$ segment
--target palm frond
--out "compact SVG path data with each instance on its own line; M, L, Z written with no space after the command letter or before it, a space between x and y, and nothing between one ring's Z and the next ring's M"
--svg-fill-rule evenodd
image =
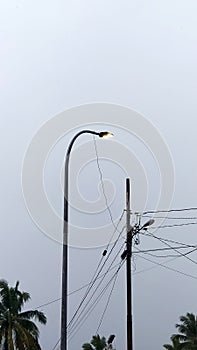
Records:
M25 349L30 350L28 349L35 350L41 350L40 345L39 345L37 337L35 337L31 334L30 334L28 330L21 326L21 324L17 323L16 323L14 328L16 343L21 341L20 340L19 338L21 338ZM20 349L19 347L18 349Z
M179 332L179 334L174 334L172 335L172 339L178 339L181 343L182 349L187 350L197 349L197 320L196 316L192 313L187 313L186 316L180 316L179 320L180 318L181 323L177 323L176 326Z
M42 324L46 324L47 320L47 319L43 312L36 310L31 310L23 312L18 315L19 318L29 319L33 319L37 320Z
M106 347L107 343L106 344L106 339L105 337L99 338L101 337L97 334L98 335L93 336L91 342L91 343L95 348L97 350L102 350Z
M92 346L90 346L92 345L88 343L84 343L82 346L83 349L86 350L94 350Z
M34 338L38 338L39 334L39 330L35 323L32 321L27 319L19 318L18 318L16 322L20 324L20 326L24 328L26 330L31 334L32 334Z

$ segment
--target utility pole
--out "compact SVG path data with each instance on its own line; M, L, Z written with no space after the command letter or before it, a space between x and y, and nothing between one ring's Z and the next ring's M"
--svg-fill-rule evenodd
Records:
M132 249L132 245L133 237L137 235L142 230L147 230L147 227L151 226L154 222L156 220L152 219L148 220L144 225L140 227L139 223L134 225L135 226L131 226L130 221L131 212L130 209L130 179L126 177L126 229L127 233L126 242L126 248L124 251L121 256L121 257L123 261L126 257L126 268L127 300L127 350L133 350L133 333L132 310L132 282L131 267Z
M131 270L131 266L132 246L133 230L130 224L130 180L128 177L126 180L126 228L127 232L126 249L127 254L126 261L126 269L127 291L127 350L133 350L133 339L132 318L132 283Z

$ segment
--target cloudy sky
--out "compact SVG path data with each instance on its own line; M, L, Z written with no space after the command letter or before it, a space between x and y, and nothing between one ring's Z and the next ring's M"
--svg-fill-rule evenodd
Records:
M24 200L23 165L28 164L31 171L25 173L28 184L29 198L39 198L40 193L37 189L39 158L45 155L43 167L44 188L53 211L60 219L62 207L62 170L64 154L69 141L76 132L87 126L99 130L109 128L115 135L114 140L96 141L99 161L110 211L105 210L105 204L93 139L88 134L77 142L72 161L71 197L72 205L70 230L76 235L76 231L86 228L86 240L74 241L70 250L70 292L74 291L90 281L113 229L110 212L116 224L125 207L125 176L132 178L132 207L140 212L158 209L158 200L162 198L163 209L197 207L196 196L196 172L195 151L196 147L197 29L196 19L197 1L105 1L58 1L2 0L0 4L1 97L1 238L0 275L11 284L20 279L21 288L30 292L32 299L29 307L38 307L59 298L61 294L61 222L47 213L37 199L40 221L44 217L49 224L44 230ZM169 340L179 316L189 311L196 313L197 257L195 252L189 255L192 261L182 256L167 263L166 261L175 257L160 257L135 254L133 264L133 285L134 342L136 350L148 347L157 350ZM122 349L125 345L126 300L124 266L120 271L104 318L98 333L102 335L116 334L116 349ZM70 350L78 348L95 334L110 292L111 286L76 334L73 328L69 345ZM49 305L40 307L48 316L48 325L40 329L42 349L53 350L60 337L60 302L56 301ZM195 225L165 228L149 231L156 236L193 245L197 244ZM172 213L178 219L168 219L163 224L196 222L182 217L196 217L195 211ZM141 236L139 250L166 246L153 238ZM69 297L71 318L85 292L85 289ZM112 258L124 242L124 231ZM154 263L162 264L180 272L167 269ZM33 144L34 155L27 153ZM120 224L120 229L125 225L124 216ZM179 254L173 251L159 254ZM94 230L93 240L89 230ZM108 280L106 279L100 291L104 288ZM114 263L120 263L119 255ZM75 112L65 112L70 109Z

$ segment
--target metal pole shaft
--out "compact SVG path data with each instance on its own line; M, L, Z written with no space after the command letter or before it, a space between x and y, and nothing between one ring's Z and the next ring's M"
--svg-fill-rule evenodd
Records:
M132 246L132 233L133 235L132 229L130 223L130 180L128 177L126 180L126 220L127 238L126 247L127 251L126 268L127 291L127 350L131 350L133 349L133 345L132 314L132 288L131 267Z
M63 230L63 250L62 255L63 253L62 262L62 296L61 317L61 350L67 350L67 304L68 282L68 168L69 156L70 155L66 156L65 164L64 185L64 210L63 217L64 215Z

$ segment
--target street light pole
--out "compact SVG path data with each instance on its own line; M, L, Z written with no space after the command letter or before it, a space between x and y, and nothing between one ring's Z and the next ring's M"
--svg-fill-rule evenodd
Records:
M68 187L69 165L69 160L72 147L76 139L81 135L86 133L91 134L98 136L102 138L112 136L112 134L108 132L98 132L90 130L82 130L75 135L71 141L68 147L66 154L65 160L64 183L64 210L63 215L64 219L63 226L63 235L62 270L62 293L61 316L61 350L67 350L67 313L68 309L67 305L68 283Z
M133 230L130 224L130 180L128 177L126 180L126 228L127 232L126 247L127 254L126 261L126 268L127 290L127 350L133 350L133 335L132 314L132 284L131 267L132 245L132 240Z

